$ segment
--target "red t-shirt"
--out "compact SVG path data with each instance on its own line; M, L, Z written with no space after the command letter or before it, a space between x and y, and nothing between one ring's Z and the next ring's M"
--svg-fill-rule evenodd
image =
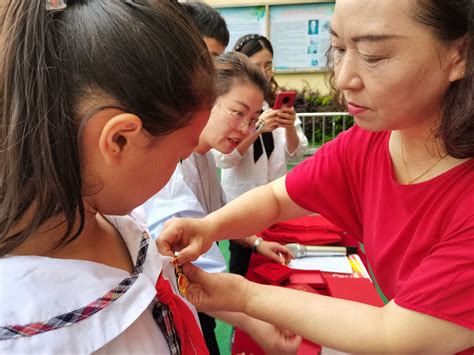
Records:
M349 232L364 243L367 257L382 290L388 299L393 299L401 307L434 316L474 330L474 159L466 162L437 177L425 182L409 185L399 184L395 179L388 147L390 132L368 132L355 126L324 146L312 157L293 169L287 176L286 187L290 197L301 207L321 214L341 228Z

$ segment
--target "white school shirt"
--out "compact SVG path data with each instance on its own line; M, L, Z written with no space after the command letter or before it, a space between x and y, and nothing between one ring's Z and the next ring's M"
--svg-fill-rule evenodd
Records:
M288 151L285 128L280 127L272 131L274 142L274 149L269 158L268 158L264 149L260 158L254 163L254 154L253 143L242 156L236 148L229 154L224 154L214 150L217 166L221 169L221 183L224 190L227 201L231 201L246 192L254 188L268 183L286 174L287 172L287 157L296 158L302 157L308 146L308 141L302 130L300 118L296 118L295 122L295 126L299 141L298 145L291 155ZM264 147L261 134L256 138L261 140L262 147Z
M216 165L212 153L205 154L193 153L179 165L166 185L140 208L146 216L147 224L153 238L158 237L166 221L172 218L178 217L201 218L225 205L225 197L218 178ZM212 243L210 250L198 258L193 264L208 272L225 272L227 267L225 260L216 243Z
M0 340L0 354L170 354L168 345L152 314L153 304L156 293L155 286L158 276L162 272L164 278L170 281L174 292L178 294L174 267L170 262L171 258L160 255L154 242L150 240L142 272L132 286L116 301L88 318L68 326L32 336L6 340ZM126 271L91 261L63 259L35 256L10 256L0 257L0 326L21 325L47 320L85 306L104 295L115 287L125 278L130 276ZM144 230L131 216L119 217L106 217L118 230L123 238L135 263ZM196 312L193 306L181 297L191 310L199 324Z

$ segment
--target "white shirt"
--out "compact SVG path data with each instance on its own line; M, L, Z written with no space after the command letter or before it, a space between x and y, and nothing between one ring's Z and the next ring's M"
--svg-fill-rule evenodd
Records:
M299 139L299 143L296 149L290 154L288 151L285 128L280 127L272 131L274 142L274 149L269 158L267 156L264 149L262 156L254 163L253 143L242 156L236 148L231 154L223 154L214 150L217 166L222 169L221 174L221 183L225 193L227 201L231 201L245 192L279 178L287 173L287 157L296 158L302 157L308 146L308 141L301 128L301 121L297 118L295 121L295 127ZM260 139L263 148L263 141L261 135L256 139Z
M204 155L195 153L178 165L173 175L165 186L142 206L152 237L156 239L159 235L166 221L175 217L201 218L225 205L225 197L218 178L216 165L212 153L208 152ZM226 272L226 262L216 243L213 243L209 251L198 258L193 264L208 272Z
M0 341L0 354L88 354L92 353L101 354L170 354L168 344L152 316L153 301L156 294L155 285L160 273L171 282L174 292L178 294L174 269L169 257L160 256L154 242L150 241L143 270L133 285L116 301L88 318L68 326L32 336ZM0 321L2 326L13 325L23 325L34 322L44 321L85 306L104 295L115 287L125 278L130 276L126 271L91 261L52 258L37 256L10 256L0 257ZM129 215L124 217L107 217L120 233L124 240L135 263L139 247L144 231ZM195 308L182 298L191 309L197 321Z

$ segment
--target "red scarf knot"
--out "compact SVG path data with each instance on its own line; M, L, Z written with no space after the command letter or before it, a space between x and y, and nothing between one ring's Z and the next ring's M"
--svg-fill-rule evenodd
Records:
M181 341L181 355L209 355L209 353L200 328L193 313L183 300L175 293L174 293L169 281L165 280L161 273L155 287L157 291L157 297L161 302L169 307L173 318L174 325Z

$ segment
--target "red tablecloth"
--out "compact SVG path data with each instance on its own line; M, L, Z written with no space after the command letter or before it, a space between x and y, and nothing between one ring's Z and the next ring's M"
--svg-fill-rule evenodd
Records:
M321 216L309 216L275 224L259 234L264 239L270 241L276 241L283 244L290 243L298 243L308 245L324 245L328 244L350 246L359 246L358 241L331 223ZM381 306L383 304L377 295L374 286L366 279L358 279L358 281L351 283L359 285L362 291L353 293L349 292L345 292L340 298L346 298ZM244 332L236 327L232 350L232 354L252 354L259 355L264 353L258 345ZM269 259L257 253L253 253L251 257L247 273L245 278L258 283L267 283L253 271L264 263L268 263ZM279 285L285 287L290 287L326 295L332 295L326 285L320 288L313 288L306 284L298 285L290 285L289 280L285 278ZM319 354L321 350L321 346L304 340L298 351L299 355ZM331 278L331 285L337 294L340 282L336 278L335 282L332 278L344 277L349 278L352 276L322 273L324 277ZM358 254L367 268L365 255L359 250ZM308 271L308 273L314 273L314 271ZM297 271L300 273L305 271ZM336 293L335 297L339 297Z

